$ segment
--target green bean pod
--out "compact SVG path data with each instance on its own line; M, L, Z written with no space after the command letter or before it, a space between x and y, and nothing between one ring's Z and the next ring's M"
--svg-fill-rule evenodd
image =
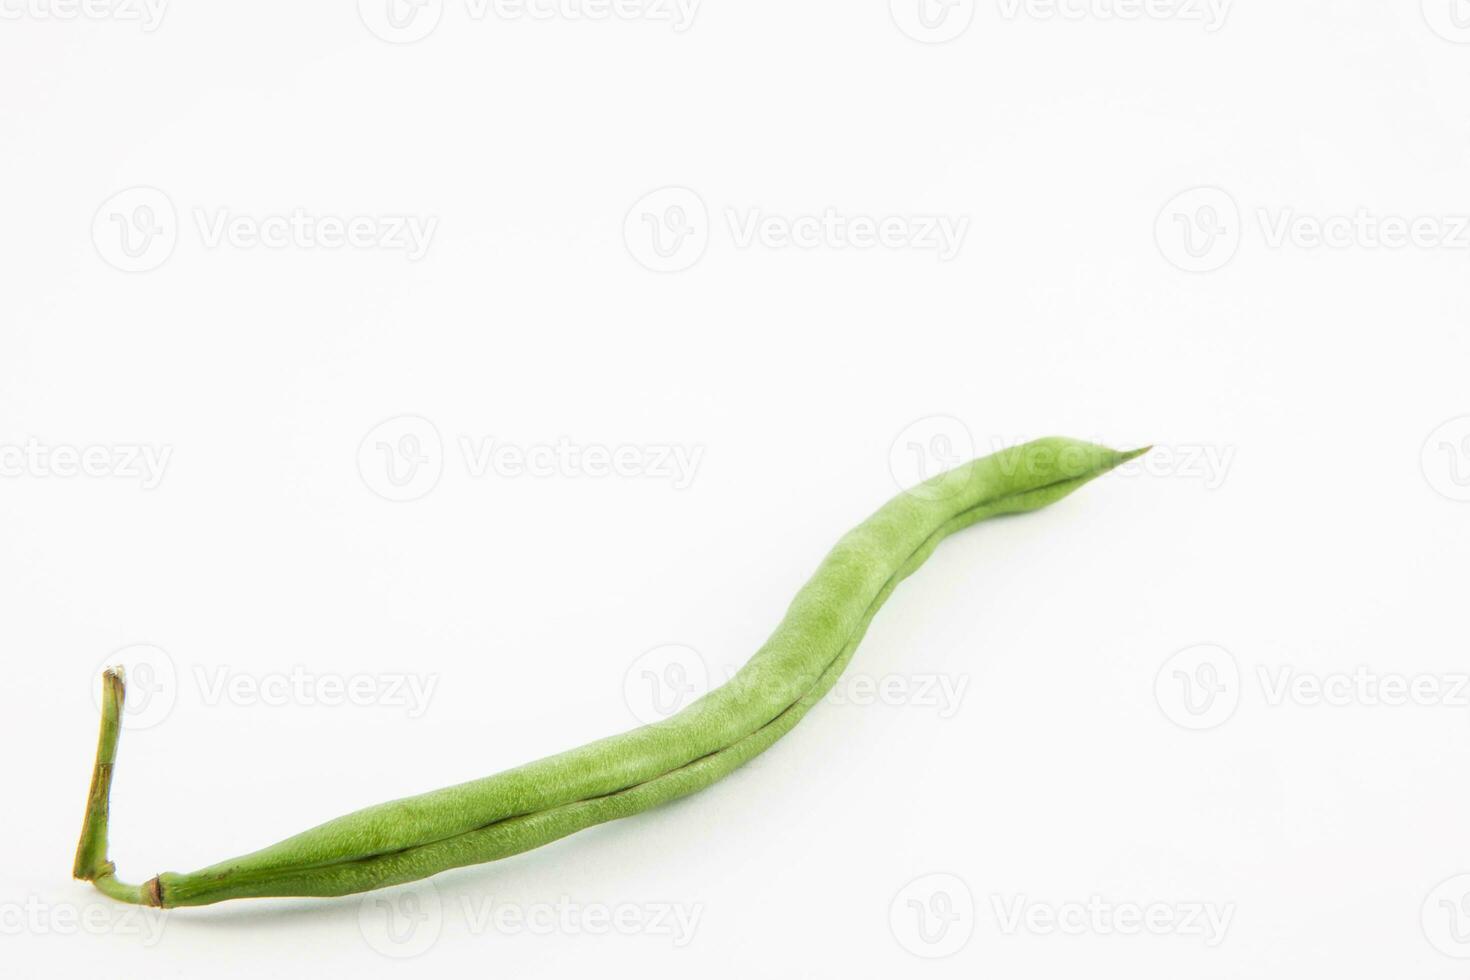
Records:
M121 668L110 669L104 678L102 732L74 874L119 900L162 907L205 905L228 899L273 896L342 896L423 878L448 869L491 861L526 851L602 822L627 816L705 788L766 749L789 730L829 691L851 659L872 618L899 582L919 567L946 536L986 518L1042 508L1146 450L1124 453L1075 440L1048 438L998 452L946 472L894 498L838 542L794 599L772 636L730 680L668 719L477 780L361 809L259 850L189 873L163 873L138 886L120 883L107 856L107 810L124 693Z

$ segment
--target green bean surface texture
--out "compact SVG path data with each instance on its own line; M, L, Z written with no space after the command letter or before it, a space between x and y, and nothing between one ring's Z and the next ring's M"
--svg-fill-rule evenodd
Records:
M766 749L789 730L829 691L855 652L872 618L900 581L920 567L944 537L989 517L1038 510L1146 450L1124 453L1069 439L1048 437L961 465L897 496L841 539L796 596L770 638L729 681L665 720L490 776L352 812L252 853L188 873L163 872L139 886L119 882L107 854L108 802L124 700L124 681L120 667L104 673L101 735L74 873L118 900L161 907L206 905L230 899L272 896L341 896L416 880L448 869L491 861L533 849L590 826L643 811L705 788Z

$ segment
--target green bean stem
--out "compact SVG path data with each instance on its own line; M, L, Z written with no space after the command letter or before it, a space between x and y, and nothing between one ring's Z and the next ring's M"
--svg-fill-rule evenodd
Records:
M945 537L988 517L1038 510L1146 450L1124 453L1073 440L1049 438L1001 451L940 475L896 497L839 541L795 598L771 637L732 679L666 720L477 780L359 810L257 851L186 874L165 872L138 886L120 883L107 856L108 800L123 706L124 680L120 667L106 671L98 751L74 873L120 901L164 907L203 905L236 898L275 896L340 896L420 879L447 869L492 861L532 849L599 823L630 815L696 792L731 772L781 738L829 691L849 662L873 617L897 585L922 564Z

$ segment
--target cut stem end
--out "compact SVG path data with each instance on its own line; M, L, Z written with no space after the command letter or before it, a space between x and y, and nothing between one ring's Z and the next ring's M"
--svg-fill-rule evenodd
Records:
M162 906L161 890L157 877L142 885L128 885L115 878L115 867L108 857L108 837L110 793L125 700L125 679L123 667L109 667L103 674L101 718L97 749L82 830L74 862L73 874L75 878L90 881L103 893L117 900L140 905Z

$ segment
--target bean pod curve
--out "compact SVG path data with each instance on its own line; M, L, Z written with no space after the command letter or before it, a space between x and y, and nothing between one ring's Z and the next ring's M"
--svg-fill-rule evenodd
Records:
M794 727L831 688L851 659L874 615L900 582L919 568L945 537L989 517L1039 510L1147 450L1124 452L1055 436L1016 446L961 465L898 495L839 540L795 597L769 639L730 680L667 719L483 778L357 810L254 852L187 873L164 872L139 885L120 882L108 857L109 797L126 692L121 667L104 671L101 730L74 875L120 901L165 908L206 905L233 899L275 896L343 896L421 879L443 871L516 855L598 824L644 811L704 789L765 750Z

